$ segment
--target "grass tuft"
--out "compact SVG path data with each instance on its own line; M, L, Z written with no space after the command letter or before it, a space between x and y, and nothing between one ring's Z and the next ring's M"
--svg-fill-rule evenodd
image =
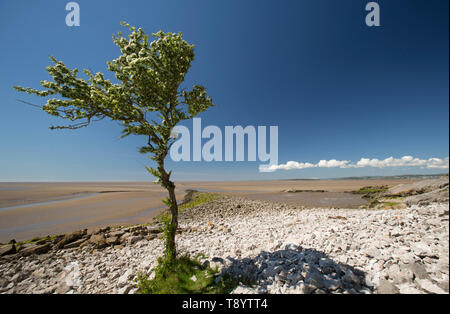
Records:
M179 213L186 209L195 207L218 199L222 196L216 193L194 192L188 194L189 196L186 202L178 206ZM149 224L161 223L170 218L170 214L167 208L164 212L155 217L153 221Z
M179 206L180 211L181 210L198 206L202 204L210 202L216 200L220 198L220 195L215 193L200 193L196 192L198 193L193 193L192 198L186 203Z
M367 205L363 205L359 208L380 209L385 209L402 208L402 203L398 202L391 201L391 199L401 200L403 197L396 195L398 196L387 195L388 186L385 185L381 186L367 186L360 189L356 191L352 191L353 194L363 195L361 197L368 200L369 203Z
M362 195L363 198L370 198L376 195L378 195L384 193L388 191L388 186L365 186L367 187L360 188L360 189L356 191L352 191L353 194L357 194Z
M251 280L234 278L228 275L219 276L218 270L212 268L207 264L202 264L198 258L191 258L188 256L180 256L174 264L167 264L161 257L158 261L158 265L154 270L155 276L150 280L147 275L138 274L138 293L143 294L228 294L240 283L244 281L249 285L253 283Z

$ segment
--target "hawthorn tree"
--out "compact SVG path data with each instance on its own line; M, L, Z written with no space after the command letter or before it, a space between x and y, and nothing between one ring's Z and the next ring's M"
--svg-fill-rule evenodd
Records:
M123 22L121 24L129 29L130 33L126 39L120 31L117 36L113 36L113 42L119 47L122 54L116 59L107 62L109 71L114 73L118 83L113 83L101 73L94 74L89 70L84 70L87 79L78 77L78 69L69 69L63 62L51 57L53 64L45 68L54 81L40 81L43 90L13 86L18 91L43 97L58 96L50 99L41 108L49 114L72 122L67 125L49 127L53 129L78 129L105 118L120 122L123 128L122 138L132 134L147 136L147 144L140 148L141 153L147 154L156 162L157 168L146 167L149 172L157 178L157 182L168 191L168 197L163 201L170 209L171 214L165 225L165 260L173 263L176 258L175 236L178 223L178 208L175 192L175 185L171 178L172 172L166 170L164 161L176 137L172 135L172 130L180 121L193 118L214 104L203 86L195 85L188 91L180 87L194 59L194 46L183 40L182 34L158 32L151 35L156 39L149 44L149 37L141 28L137 29Z

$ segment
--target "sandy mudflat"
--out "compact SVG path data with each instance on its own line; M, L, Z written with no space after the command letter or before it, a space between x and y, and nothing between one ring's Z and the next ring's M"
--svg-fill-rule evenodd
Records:
M191 182L187 183L183 182L178 184L178 187L185 188L183 187L227 192L244 195L254 192L279 192L291 188L302 190L325 190L331 192L342 192L355 190L360 188L360 187L372 185L396 185L411 182L411 180L404 179L402 180L385 180L375 179L373 180L290 180L268 181L250 181L228 182Z
M324 294L348 294L394 293L417 294L430 293L449 294L449 246L448 203L436 203L425 206L414 205L403 210L387 209L369 210L309 208L301 209L295 206L264 201L256 201L236 196L227 196L214 201L182 211L179 218L180 228L176 238L179 255L201 256L201 261L220 271L215 280L227 274L236 278L241 276L253 278L255 283L250 287L241 283L231 293ZM95 235L79 234L80 239L61 249L50 243L25 247L18 254L5 256L0 259L0 294L42 294L115 293L124 294L137 292L137 273L152 276L158 257L163 254L164 242L156 233L154 226L135 226L131 228L106 229ZM27 255L24 251L43 246L47 248L45 253ZM114 244L105 246L101 237Z
M112 225L143 223L149 221L162 207L161 199L165 197L165 192L159 187L151 183L33 183L7 184L1 183L0 188L0 242L4 242L10 239L22 240L37 236L69 232L80 229ZM182 198L183 194L181 190L177 197Z
M95 183L88 183L0 183L0 242L6 242L13 238L17 240L24 240L34 237L69 232L85 228L92 228L110 225L125 225L149 222L162 208L161 199L167 195L161 187L150 182L107 182ZM289 201L302 205L320 206L326 196L330 199L325 205L333 207L330 202L334 202L333 197L338 197L346 191L355 190L368 185L382 185L387 184L392 186L412 181L408 180L297 180L295 181L258 181L236 182L181 182L177 184L177 197L181 200L186 189L194 189L249 197L253 199L268 199L277 201L285 201L286 193L279 192L286 189L325 190L331 193L312 193L310 197L291 196L295 199ZM346 201L341 198L335 205L341 207L346 205Z

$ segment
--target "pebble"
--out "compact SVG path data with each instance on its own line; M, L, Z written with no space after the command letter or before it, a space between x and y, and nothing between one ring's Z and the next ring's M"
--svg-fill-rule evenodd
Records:
M232 293L345 293L448 293L449 271L449 242L448 203L434 203L423 206L414 205L402 210L321 209L308 209L265 201L255 201L237 197L225 197L213 202L184 210L179 217L181 231L176 240L179 254L204 255L202 262L208 263L223 274L228 273L243 280ZM110 236L123 238L122 245L91 249L87 246L50 251L42 255L31 255L13 259L0 259L0 293L137 293L136 279L138 273L151 275L164 246L160 237L145 237L133 234L137 230L129 229L111 231ZM247 276L256 282L255 286L249 287L242 283ZM155 227L148 232L159 232Z

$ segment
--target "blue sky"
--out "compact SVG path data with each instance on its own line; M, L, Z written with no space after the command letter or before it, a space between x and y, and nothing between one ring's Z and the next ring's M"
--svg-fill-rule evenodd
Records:
M2 0L0 4L0 38L1 42L0 75L0 181L64 181L153 180L143 167L151 162L136 151L146 138L134 137L119 140L121 130L117 123L106 121L75 131L50 131L48 125L62 123L41 110L19 103L17 99L43 104L43 100L13 90L12 85L39 87L39 81L49 79L45 69L52 54L70 67L88 68L95 72L106 72L106 61L117 57L120 50L112 43L111 35L122 29L119 21L126 21L151 33L159 30L183 33L185 39L196 46L196 58L186 80L187 87L195 83L204 85L217 105L201 115L203 125L267 125L277 125L279 129L279 162L283 164L289 161L317 163L321 160L349 160L356 162L362 158L398 158L407 155L422 159L445 158L449 155L449 83L448 0L423 1L401 0L378 1L381 8L381 26L369 28L365 24L365 6L368 1L353 0L257 1L173 1L94 1L78 0L81 11L81 26L69 28L65 23L67 1L42 1ZM449 170L414 167L311 168L300 170L280 170L269 173L258 173L259 162L168 162L167 166L172 169L176 180L228 180L296 178L321 178L363 175L382 175L416 173L441 173Z

